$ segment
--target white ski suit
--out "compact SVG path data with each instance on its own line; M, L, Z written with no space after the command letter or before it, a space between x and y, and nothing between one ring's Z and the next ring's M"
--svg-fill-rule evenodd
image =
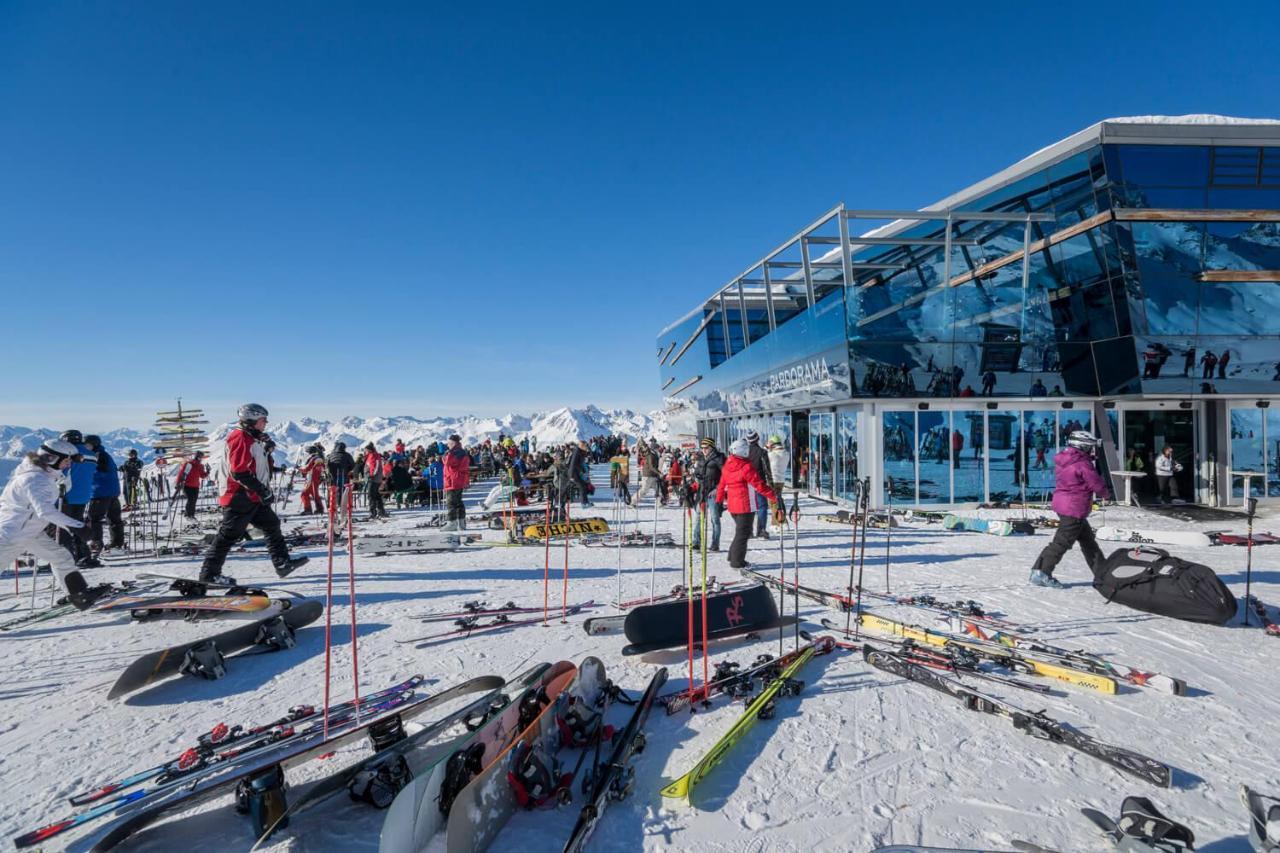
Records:
M0 496L0 567L9 567L24 551L48 561L60 586L66 589L65 577L76 569L70 553L44 532L47 525L52 524L65 530L84 527L83 523L61 512L57 507L61 475L58 471L44 468L25 458L13 473Z

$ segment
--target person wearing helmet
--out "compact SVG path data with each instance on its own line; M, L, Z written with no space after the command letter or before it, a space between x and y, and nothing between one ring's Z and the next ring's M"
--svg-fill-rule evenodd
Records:
M195 451L192 458L182 462L175 478L175 495L177 490L181 490L185 497L184 517L190 520L195 520L195 511L201 483L210 473L208 468L203 462L203 452Z
M307 460L297 471L302 475L304 486L300 495L303 508L302 515L309 515L313 513L312 506L314 502L314 514L324 515L325 509L321 493L321 487L326 466L326 462L322 445L316 444L308 448L309 455Z
M81 431L72 429L63 432L58 439L76 446L77 455L68 472L61 505L62 513L83 522L88 504L92 497L93 481L96 468L96 458L85 444ZM82 527L69 531L59 530L58 541L70 552L78 568L98 568L103 564L93 556L88 543L88 528Z
M139 459L137 449L129 449L126 461L120 466L123 473L125 509L130 511L137 508L139 495L139 486L142 479L143 462Z
M1087 519L1091 511L1094 496L1110 498L1110 491L1096 468L1094 459L1099 441L1091 432L1077 429L1069 434L1066 447L1055 456L1055 489L1051 505L1059 517L1059 525L1052 540L1043 550L1031 568L1029 581L1032 585L1060 589L1064 586L1052 576L1060 560L1077 543L1092 571L1104 558Z
M265 433L268 413L264 407L252 403L241 406L238 411L238 424L227 436L223 451L223 467L227 475L224 490L218 502L223 508L223 517L216 536L205 557L200 572L200 580L206 582L236 584L235 579L222 575L222 569L229 550L243 538L250 524L262 531L266 538L267 549L278 576L283 578L308 561L306 557L291 558L281 532L280 520L270 505L274 496L269 486L270 470L266 446L268 439Z
M48 561L58 584L66 591L69 602L81 610L87 609L108 587L102 586L89 589L66 548L56 543L45 531L50 524L60 531L80 530L84 522L57 509L59 486L64 474L80 458L77 444L58 439L45 441L36 452L29 452L14 471L0 496L0 565L10 566L13 560L25 552Z
M91 497L88 509L91 554L95 557L104 549L103 529L105 520L109 525L110 539L104 544L107 549L124 549L124 529L120 499L121 490L117 466L113 458L103 445L98 435L85 436L85 444L97 457L92 483Z
M745 559L747 544L750 539L756 516L750 493L752 489L771 504L776 504L777 496L750 460L751 446L747 440L740 438L731 445L729 459L725 462L716 493L717 502L725 504L734 520L735 532L728 554L730 568L743 568L749 565Z

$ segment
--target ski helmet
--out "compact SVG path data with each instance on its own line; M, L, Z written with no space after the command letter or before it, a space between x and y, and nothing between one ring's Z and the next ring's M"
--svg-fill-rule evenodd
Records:
M83 443L83 436L80 430L71 429L63 432L59 437L61 441L68 442L75 444L79 444Z
M79 450L74 444L65 440L52 440L42 444L38 452L46 463L56 465L65 459L79 457Z
M240 406L237 413L238 419L241 424L251 425L260 419L268 417L268 410L259 404L253 403L247 403Z
M739 438L732 443L730 447L730 455L745 458L749 457L750 453L750 447L748 441L743 438Z
M1073 447L1087 453L1092 453L1097 447L1099 443L1098 438L1088 431L1080 430L1075 430L1068 435L1066 443L1068 447Z

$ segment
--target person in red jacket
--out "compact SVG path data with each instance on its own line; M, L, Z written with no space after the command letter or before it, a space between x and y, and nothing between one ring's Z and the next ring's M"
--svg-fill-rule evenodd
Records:
M742 568L748 565L744 558L756 515L749 492L748 486L768 500L771 505L777 503L777 495L750 462L750 447L746 439L738 439L730 446L730 455L723 468L716 493L717 502L726 505L734 520L735 533L728 552L729 565L733 568Z
M309 560L305 557L291 558L281 532L281 522L270 506L274 496L269 486L270 464L267 457L265 429L269 412L261 405L250 403L241 406L238 411L238 424L226 437L222 467L226 474L225 490L218 500L223 509L223 517L217 534L204 559L200 573L200 581L236 585L235 579L222 575L223 564L230 549L243 538L248 526L252 525L262 531L266 539L267 549L278 576L283 578Z
M309 448L309 459L297 470L303 476L303 486L300 496L303 507L302 515L312 515L312 506L314 502L315 514L324 515L325 509L321 493L322 482L326 467L323 445L315 444Z
M461 440L459 434L451 434L448 438L448 448L444 456L443 484L448 515L444 530L466 530L466 514L462 499L463 491L469 484L470 455L461 447Z
M181 465L175 482L176 488L181 489L187 499L183 515L188 519L194 520L197 500L201 483L209 474L208 468L202 463L203 453L197 450L191 459L186 461Z

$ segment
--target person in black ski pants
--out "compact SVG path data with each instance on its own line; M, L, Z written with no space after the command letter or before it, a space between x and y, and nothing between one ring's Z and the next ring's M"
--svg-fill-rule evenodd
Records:
M589 497L589 487L584 472L586 457L586 444L583 440L571 446L567 462L568 472L574 487L578 491L581 501L581 507L585 508L592 506Z
M202 582L236 585L235 579L222 575L222 568L229 550L242 539L250 525L260 529L266 538L268 553L279 577L284 577L308 561L307 557L291 558L281 531L281 522L271 506L274 496L269 486L270 468L266 454L266 438L267 410L260 405L251 403L241 406L238 412L239 426L228 434L224 449L224 468L229 474L219 503L223 509L223 516L218 532L203 561L199 578Z

